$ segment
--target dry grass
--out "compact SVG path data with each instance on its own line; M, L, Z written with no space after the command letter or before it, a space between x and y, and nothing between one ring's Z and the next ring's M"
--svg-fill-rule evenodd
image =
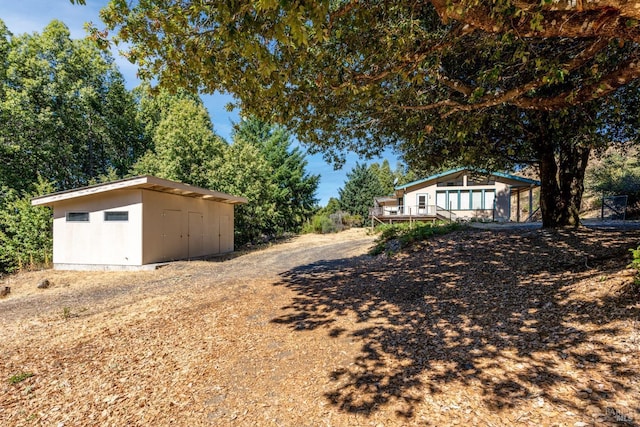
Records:
M414 247L393 257L364 255L372 239L359 234L299 238L282 245L221 262L178 263L154 272L126 273L45 273L56 286L45 291L34 289L42 272L11 277L12 294L0 302L2 357L0 364L0 425L236 425L335 426L466 425L525 426L636 425L640 419L640 305L632 271L626 269L628 250L640 241L640 231L579 231L461 231ZM34 375L12 384L10 377L23 374Z

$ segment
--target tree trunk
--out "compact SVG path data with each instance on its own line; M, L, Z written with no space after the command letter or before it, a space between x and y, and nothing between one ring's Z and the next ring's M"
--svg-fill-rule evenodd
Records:
M584 188L584 176L590 152L590 146L582 147L568 141L554 142L550 134L551 130L550 126L540 127L536 146L538 153L541 186L540 207L542 218L542 227L547 228L569 226L579 227L579 215Z
M590 152L590 147L583 147L567 143L566 146L561 146L559 154L559 179L561 198L564 202L566 206L562 213L561 220L561 225L571 225L577 227L579 224L579 215L584 188L584 182L585 172Z

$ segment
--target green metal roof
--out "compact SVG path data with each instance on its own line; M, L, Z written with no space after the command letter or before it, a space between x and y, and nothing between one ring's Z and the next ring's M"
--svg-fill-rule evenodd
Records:
M460 167L436 174L432 175L428 177L395 187L395 190L400 190L404 189L427 182L432 181L445 176L452 175L465 170L475 171L489 175L517 181L526 184L539 186L541 185L540 181L500 172L491 172L481 169L475 170L465 167Z

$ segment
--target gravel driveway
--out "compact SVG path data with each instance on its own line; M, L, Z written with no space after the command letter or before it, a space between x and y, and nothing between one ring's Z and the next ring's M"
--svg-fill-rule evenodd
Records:
M127 272L67 272L50 270L27 273L7 278L0 285L12 287L8 298L0 299L0 322L6 325L29 318L63 311L66 306L70 310L81 311L85 314L127 305L133 301L183 290L212 286L223 287L231 283L261 279L276 279L280 273L308 264L344 258L365 253L375 239L367 234L366 230L358 229L335 235L307 235L296 237L289 241L262 249L215 258L207 261L177 262L168 264L155 271ZM45 277L53 283L53 288L45 290L37 289L37 283Z

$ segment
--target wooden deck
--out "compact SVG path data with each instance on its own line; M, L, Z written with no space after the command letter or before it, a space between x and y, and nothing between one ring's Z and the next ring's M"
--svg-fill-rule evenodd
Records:
M449 218L444 217L441 215L411 215L413 216L405 215L386 215L382 216L371 216L372 221L384 224L390 224L404 222L431 222L435 223L437 221L450 221Z
M450 211L434 206L430 206L422 209L405 208L403 213L384 211L381 207L371 208L369 216L374 224L376 222L384 224L388 224L404 222L412 222L416 221L423 222L450 221L457 221L457 215ZM414 212L421 212L419 213L412 213Z

